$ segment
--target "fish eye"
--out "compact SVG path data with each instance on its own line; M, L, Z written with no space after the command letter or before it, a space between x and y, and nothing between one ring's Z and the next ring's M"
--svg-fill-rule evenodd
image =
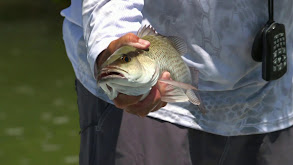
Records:
M121 58L122 61L126 62L130 62L131 60L131 58L125 54L123 54Z

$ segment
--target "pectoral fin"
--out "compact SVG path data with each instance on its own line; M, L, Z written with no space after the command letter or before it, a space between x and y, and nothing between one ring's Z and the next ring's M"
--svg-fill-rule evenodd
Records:
M168 84L167 84L165 93L162 97L161 95L161 100L165 102L185 102L189 100L185 93L183 89L175 87L175 86Z
M161 79L157 81L161 82L171 85L175 87L178 87L184 89L192 89L196 90L198 89L193 86L192 85L180 82L171 80L167 80Z
M204 107L201 103L200 97L199 97L198 93L193 91L198 89L196 88L191 85L180 82L175 81L171 80L157 80L160 82L165 83L167 84L165 93L162 97L161 95L161 100L167 102L184 102L189 101L193 104L198 106L200 111L203 113L205 113L206 112Z

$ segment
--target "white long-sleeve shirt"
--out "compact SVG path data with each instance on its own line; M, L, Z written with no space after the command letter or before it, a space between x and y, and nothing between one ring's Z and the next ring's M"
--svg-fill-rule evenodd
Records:
M186 103L170 104L156 112L149 114L150 116L188 127L222 135L239 135L269 132L282 129L293 125L293 94L292 87L293 67L292 63L293 59L293 0L282 0L275 4L275 20L286 25L287 40L288 72L281 78L274 81L266 82L261 77L261 63L255 62L251 57L251 50L254 38L259 29L268 21L267 1L243 0L223 0L219 1L193 0L184 1L178 0L72 0L71 6L60 13L65 17L63 29L64 39L68 56L72 63L76 76L90 92L108 102L112 103L97 85L94 76L94 65L97 57L108 45L113 40L129 32L135 33L144 24L150 24L160 33L167 36L179 36L187 42L189 51L183 58L187 64L196 68L200 71L199 82L200 94L208 113L204 114L198 111L196 106Z

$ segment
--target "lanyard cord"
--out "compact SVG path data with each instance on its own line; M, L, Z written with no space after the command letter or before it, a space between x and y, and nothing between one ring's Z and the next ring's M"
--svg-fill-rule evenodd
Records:
M274 1L272 0L268 0L268 7L269 19L269 23L273 23L274 21Z

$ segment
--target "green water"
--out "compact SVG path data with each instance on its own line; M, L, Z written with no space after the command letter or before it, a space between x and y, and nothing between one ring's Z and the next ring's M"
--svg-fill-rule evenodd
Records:
M76 102L76 95L74 85L74 74L70 63L67 57L63 43L61 30L62 26L62 17L58 15L61 6L56 7L51 4L51 8L41 7L41 5L32 5L26 4L25 8L19 7L19 4L10 2L6 4L1 0L0 7L0 90L0 165L53 165L78 164L79 137L78 112ZM52 13L43 12L44 9L53 9Z

